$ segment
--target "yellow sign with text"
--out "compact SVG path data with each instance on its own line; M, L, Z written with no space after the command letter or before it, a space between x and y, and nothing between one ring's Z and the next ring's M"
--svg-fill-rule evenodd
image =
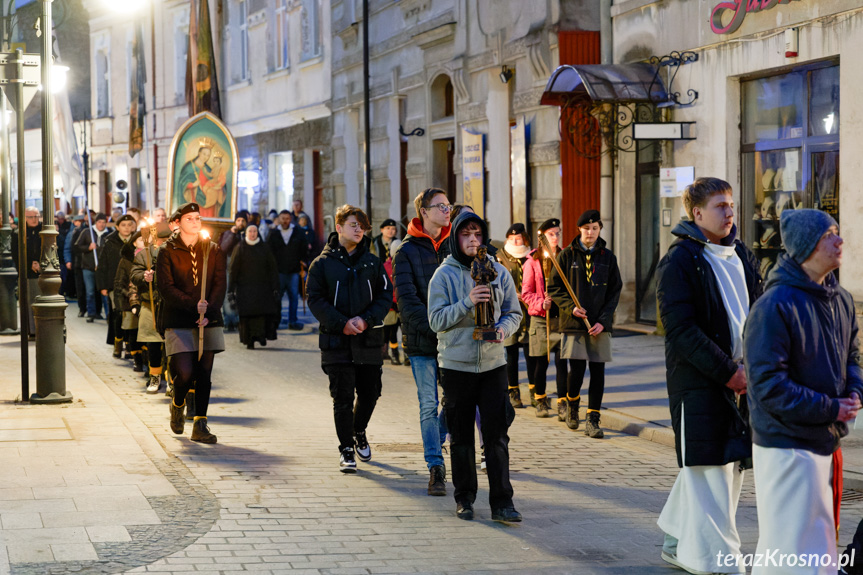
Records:
M483 135L471 133L463 129L461 134L462 138L463 190L463 202L472 208L476 214L485 220L484 207L484 184L483 151Z

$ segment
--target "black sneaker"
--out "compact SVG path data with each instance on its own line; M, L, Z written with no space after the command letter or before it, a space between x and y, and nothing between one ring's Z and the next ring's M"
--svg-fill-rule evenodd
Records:
M514 507L509 507L493 510L492 511L492 520L503 522L522 522L522 517L520 513L516 511Z
M520 395L520 389L517 387L513 387L508 389L510 402L513 408L524 408Z
M592 411L587 414L586 422L584 434L592 438L604 438L604 433L600 426L600 412Z
M427 492L429 496L446 496L446 473L444 465L435 465L430 470L430 477Z
M346 448L341 451L339 468L342 473L357 473L357 468L354 456L354 450L351 448Z
M359 432L355 434L355 439L356 453L360 460L366 462L371 460L372 456L370 446L367 440L365 432Z
M459 519L466 520L473 520L474 516L474 511L471 503L467 502L458 502L457 507L456 514Z
M86 311L79 311L78 316L80 318L82 318L86 316Z
M95 317L91 316L89 317L87 317L86 322L89 323L94 323Z

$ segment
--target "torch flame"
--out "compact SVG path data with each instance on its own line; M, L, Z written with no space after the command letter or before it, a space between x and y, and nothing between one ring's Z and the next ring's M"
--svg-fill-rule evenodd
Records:
M544 254L546 258L550 258L550 255L548 251L545 251Z
M147 219L146 217L146 221L149 226L153 226L155 223L156 222L152 219L148 217Z
M210 236L208 232L206 230L202 230L200 233L203 239L207 240Z

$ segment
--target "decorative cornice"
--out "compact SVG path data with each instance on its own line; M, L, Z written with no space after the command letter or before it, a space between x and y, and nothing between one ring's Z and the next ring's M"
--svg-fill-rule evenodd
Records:
M451 76L456 95L456 100L458 104L466 104L470 102L470 92L465 78L466 74L464 68L459 68L451 71Z
M529 149L529 162L532 166L556 164L560 163L560 141L550 142L532 145Z
M455 22L449 22L426 31L414 35L413 39L421 49L426 50L433 47L447 42L451 42L454 38L457 25Z
M488 51L469 58L466 67L472 71L476 71L493 65L495 64L495 56L492 51Z
M341 38L345 50L351 50L356 46L358 38L358 32L359 24L355 22L348 25L336 34Z
M381 84L374 86L370 89L370 97L374 99L388 94L392 92L392 83L388 81Z
M471 122L484 119L486 118L486 103L484 102L478 102L459 107L457 111L457 117L460 122Z
M548 78L550 74L550 67L551 55L548 46L541 42L529 46L528 51L528 61L530 62L535 82L541 80L545 82Z
M513 111L517 112L541 107L540 100L544 91L544 87L540 87L516 93L513 98Z

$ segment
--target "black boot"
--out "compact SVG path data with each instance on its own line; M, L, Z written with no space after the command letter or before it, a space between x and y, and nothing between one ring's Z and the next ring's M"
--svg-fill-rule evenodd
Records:
M585 430L584 434L592 438L603 438L604 434L600 426L600 413L597 411L592 411L587 414Z
M143 365L143 359L142 355L139 351L132 356L134 364L133 371L139 373L144 372Z
M435 465L430 470L430 477L427 492L429 496L446 496L446 473L444 465Z
M509 397L511 404L513 408L524 408L520 395L520 387L509 387Z
M183 406L175 406L172 399L170 403L170 429L176 434L182 434L184 430L184 425L185 421L183 415Z
M187 394L186 401L186 413L185 418L188 420L193 420L196 414L195 401L195 396L194 391L190 390Z
M529 385L529 392L531 404L532 407L536 408L538 404L538 400L536 399L535 388L533 385Z
M565 399L558 399L557 408L558 420L562 422L566 421L566 416L568 408L567 400Z
M580 399L575 400L568 400L568 407L565 418L566 424L570 429L575 430L579 428L579 413Z
M550 402L548 396L536 400L537 403L536 408L536 418L545 418L549 417Z
M398 347L392 348L391 346L390 351L390 360L392 365L402 365L402 364Z

